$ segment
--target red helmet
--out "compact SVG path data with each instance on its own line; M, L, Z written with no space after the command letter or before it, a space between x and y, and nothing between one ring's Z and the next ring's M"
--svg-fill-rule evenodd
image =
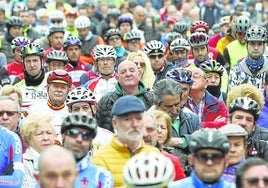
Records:
M205 28L207 35L209 31L209 27L207 23L203 21L197 21L193 23L190 29L190 33L194 33L198 28L204 28L204 30Z
M64 83L68 85L70 88L72 85L72 79L70 75L69 75L67 71L59 69L57 70L55 70L50 73L47 78L47 84L49 84L53 82L56 83Z
M168 25L169 24L170 26L170 24L174 24L179 21L179 17L177 16L168 16L166 21Z

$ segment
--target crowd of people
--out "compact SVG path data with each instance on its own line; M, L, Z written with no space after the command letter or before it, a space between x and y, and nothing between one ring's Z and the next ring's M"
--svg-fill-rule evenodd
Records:
M226 188L268 188L268 62L267 58L268 24L268 2L261 0L227 0L223 1L209 0L144 0L119 0L109 1L85 0L81 1L71 0L20 0L16 1L0 0L0 187L39 188L69 188L135 188L139 187L166 188L180 187L191 188L213 187Z

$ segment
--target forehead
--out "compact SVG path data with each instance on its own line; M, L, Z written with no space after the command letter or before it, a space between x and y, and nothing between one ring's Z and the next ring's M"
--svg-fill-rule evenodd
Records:
M87 102L77 102L73 104L72 107L77 107L86 106L84 105L88 106L91 105Z
M36 59L40 59L40 57L36 55L29 55L25 57L24 60L31 60Z
M143 118L145 123L145 127L156 127L155 123L154 125L154 120L151 115L147 114L144 114Z
M250 118L254 118L254 116L250 113L243 110L237 110L233 112L233 116L241 116Z
M258 177L263 175L267 176L268 172L268 167L264 165L255 165L257 166L253 166L248 169L244 172L244 178L252 177L252 176L256 177L256 176ZM258 174L255 173L258 172Z
M119 72L120 71L126 69L134 68L137 69L137 65L135 63L131 62L123 62L125 63L121 63L118 67Z
M180 100L180 94L176 94L178 95L163 95L162 101L164 102L162 103L170 103L171 102L172 103L181 101Z
M3 100L0 100L0 109L12 108L16 109L16 106L14 101L7 99Z
M192 75L204 75L205 74L202 70L197 68L194 68L189 70L192 72Z

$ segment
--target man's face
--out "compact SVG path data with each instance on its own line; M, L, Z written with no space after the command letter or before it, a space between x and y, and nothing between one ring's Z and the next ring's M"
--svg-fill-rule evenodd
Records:
M152 68L154 71L158 71L161 70L161 69L164 65L165 61L164 54L162 53L151 53L150 55L149 53L149 57L151 64Z
M255 42L251 41L253 42L248 42L247 45L248 54L252 59L257 60L261 57L264 52L264 48L265 48L264 42L259 42L257 41Z
M85 102L79 102L72 104L72 105L70 109L70 112L85 112L89 114L87 115L93 115L96 111L96 106L92 104L90 105L89 103ZM91 109L92 107L92 111Z
M67 130L63 135L62 133L63 141L63 147L71 151L76 159L80 159L87 155L89 150L92 143L93 137L86 137L89 139L82 139L86 136L82 136L82 134L85 135L90 135L90 132L87 130L82 128L78 128L74 127L73 129ZM80 132L78 135L74 134L78 132Z
M66 17L67 26L72 27L74 27L74 23L76 18L74 15L70 15Z
M184 106L186 104L190 93L191 87L189 84L185 83L180 83L181 87L183 91L182 97L181 106Z
M28 11L24 11L19 13L19 17L22 19L23 25L24 26L28 26L30 22L29 16L29 12Z
M138 11L134 13L136 14L133 14L133 18L135 21L135 23L139 25L140 24L145 21L146 18L145 13L145 12L141 10L142 11Z
M198 60L200 62L202 62L206 60L208 54L208 50L207 45L204 45L200 46L192 47L192 51L194 58Z
M114 58L108 57L101 57L103 58L99 58L96 63L98 65L96 65L98 72L104 75L109 75L113 73L114 71L115 62Z
M17 127L21 117L15 104L14 101L8 100L0 100L0 125L7 128L8 129L12 131L15 131Z
M188 56L188 51L186 50L174 50L173 53L173 59L178 59L187 58Z
M140 71L138 69L135 63L129 62L125 63L121 63L118 68L118 81L123 88L125 87L129 87L138 86L139 81L141 77Z
M154 146L155 147L157 143L157 131L156 126L154 120L150 115L146 114L144 116L144 125L145 129L144 131L143 138L144 142L148 145Z
M65 101L68 93L69 91L69 86L67 84L63 83L57 83L53 82L48 85L48 92L49 98L53 104L53 105L57 106L61 106Z
M64 37L64 33L60 32L56 32L54 33L50 36L49 37L50 44L53 48L58 49L62 48L63 46Z
M53 130L53 125L45 121L41 121L39 127L35 133L31 136L30 142L30 146L34 148L38 153L40 153L47 148L53 145L54 145L55 137L56 136L54 131Z
M15 38L22 35L22 28L18 26L12 26L9 31L9 34L14 38Z
M140 40L136 39L126 42L127 47L128 51L133 52L135 52L140 49Z
M30 75L34 77L35 76L36 76L41 73L42 64L40 56L32 55L28 56L27 55L24 59L24 64L26 72Z
M67 56L70 61L76 62L78 61L81 54L81 48L80 50L79 46L68 46L66 52Z
M255 124L254 117L251 113L240 110L235 110L237 111L234 111L232 116L230 120L230 123L237 124L243 127L248 133L248 135L250 135L252 134L254 130L256 125Z
M196 154L192 154L189 158L189 164L193 166L197 175L201 181L208 183L213 183L217 181L221 176L226 164L227 164L227 160L220 151L213 149L200 149Z
M181 110L181 98L179 94L175 95L164 95L161 103L157 107L169 114L171 117L173 122L179 115Z
M89 30L89 27L85 28L80 28L76 30L78 30L78 34L81 38L85 38L88 34Z
M208 72L210 73L206 73L206 80L208 81L208 85L214 86L218 86L220 83L221 78L219 74L215 72Z
M37 177L38 181L40 184L42 188L73 188L78 173L77 170L73 164L73 160L70 159L72 158L67 157L63 157L61 158L47 159L47 158L43 160L43 162L41 165L41 169L40 173Z
M191 92L202 91L207 87L208 83L206 79L205 73L198 69L192 69L191 72L192 72L192 76L193 84L191 90Z
M14 51L14 60L21 63L22 62L21 53L21 48L19 47L17 48L15 48Z
M229 142L230 146L230 148L227 156L229 160L229 165L234 165L239 163L245 156L247 145L245 138L246 137L240 136L230 136L232 137L228 137Z
M108 44L114 47L115 48L121 46L121 44L122 40L120 36L116 35L112 35L114 36L110 36L108 40Z
M51 71L52 71L60 69L65 70L65 66L64 62L55 60L52 60L48 65L48 70Z
M245 44L246 43L245 38L245 34L247 33L243 32L236 32L236 36L238 41L242 44Z
M244 172L244 176L242 178L242 187L240 188L268 188L268 170L267 166L263 165L256 165L258 166L253 166L249 168L249 169Z
M137 112L133 113L129 113L122 116L113 118L112 123L115 130L121 143L127 144L131 142L136 142L142 139L143 138L144 128L144 124L143 117L144 113L142 112Z

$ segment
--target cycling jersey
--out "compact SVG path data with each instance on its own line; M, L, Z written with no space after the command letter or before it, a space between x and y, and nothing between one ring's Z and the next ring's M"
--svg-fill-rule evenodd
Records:
M84 74L90 69L89 66L84 63L80 61L78 61L77 64L77 66L75 67L69 63L65 66L65 70L68 72L72 79L72 81L75 87L77 87L81 85L80 81L80 77Z
M0 188L6 188L10 187L15 188L20 188L22 184L23 178L23 173L24 167L22 161L22 147L20 138L13 132L1 126L0 127L0 175ZM10 163L11 162L13 162L13 168L14 172L10 175L1 175Z
M98 167L91 162L90 159L89 155L85 155L87 156L85 157L76 165L79 170L79 173L75 183L75 188L112 188L114 184L114 182L112 174L108 171L103 168L99 167Z

